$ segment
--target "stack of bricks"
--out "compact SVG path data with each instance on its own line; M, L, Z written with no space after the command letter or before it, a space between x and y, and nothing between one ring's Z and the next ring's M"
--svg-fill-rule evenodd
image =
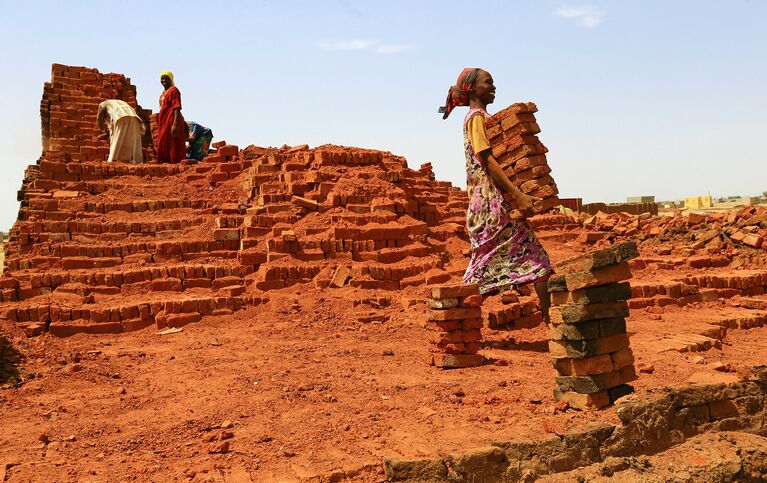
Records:
M443 368L456 368L473 367L481 365L485 362L484 356L478 354L479 344L482 339L482 314L481 307L483 299L479 292L478 286L473 284L446 284L429 286L429 297L427 301L428 312L427 317L428 321L436 325L438 335L435 346L438 353L432 355L431 364Z
M491 145L493 155L514 185L524 193L543 199L536 206L537 212L545 212L559 204L557 184L550 175L551 170L547 162L546 154L548 150L538 139L537 134L541 131L534 116L538 109L534 103L516 103L498 112L486 121L486 134Z
M629 312L627 301L631 296L631 287L625 280L632 278L628 260L638 256L635 242L625 242L621 244L562 261L556 268L556 273L548 282L549 291L552 295L551 322L548 333L550 355L559 374L556 380L555 398L577 408L600 408L610 404L620 397L634 391L627 383L636 379L633 356L626 331L625 319Z
M522 300L512 293L506 293L501 296L502 307L498 309L488 311L487 318L489 328L497 330L514 330L535 328L544 320L537 299L526 298Z
M105 161L109 153L109 141L97 139L100 131L96 121L97 110L100 103L108 99L119 99L128 103L147 123L149 111L144 111L136 102L136 87L122 74L101 74L98 69L52 64L52 81L45 84L40 106L43 150L67 153L72 162L97 161ZM148 133L144 138L145 155L152 152L151 138Z

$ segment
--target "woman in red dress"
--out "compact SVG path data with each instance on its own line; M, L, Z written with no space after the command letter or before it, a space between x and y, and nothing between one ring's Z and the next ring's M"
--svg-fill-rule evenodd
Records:
M181 112L181 101L179 89L175 87L172 71L162 71L160 80L164 90L159 99L160 107L158 122L157 156L159 163L177 163L186 158L186 150L184 126L185 122Z

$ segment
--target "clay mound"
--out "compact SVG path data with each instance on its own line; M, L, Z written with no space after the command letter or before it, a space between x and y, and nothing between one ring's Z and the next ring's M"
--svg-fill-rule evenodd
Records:
M22 205L6 246L5 272L0 280L1 314L33 335L47 331L59 335L131 331L156 323L158 327L182 325L205 315L225 314L269 299L263 292L310 281L318 287L349 285L366 289L393 290L451 278L444 268L448 258L444 240L463 235L463 221L467 204L466 193L448 183L436 181L428 163L419 170L408 169L406 159L383 151L328 145L318 147L244 148L217 142L217 151L200 163L186 161L178 165L155 165L150 135L145 141L148 162L139 166L104 162L109 147L96 137L95 114L98 103L105 98L123 98L149 119L151 112L142 110L135 102L135 89L124 76L83 68L53 65L53 81L45 87L41 110L45 151L37 163L27 169L18 197Z

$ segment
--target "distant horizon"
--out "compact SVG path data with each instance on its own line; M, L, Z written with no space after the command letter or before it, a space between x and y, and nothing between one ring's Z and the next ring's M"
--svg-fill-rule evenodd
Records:
M755 59L767 57L767 38L764 34L767 2L732 1L624 2L490 2L483 26L466 25L455 19L464 3L342 0L320 4L300 0L278 5L265 2L227 2L208 10L179 8L180 4L139 1L129 5L85 1L69 4L45 1L5 5L6 25L0 33L0 54L14 74L0 77L0 129L9 140L0 157L7 174L0 181L0 231L9 231L19 208L16 196L25 168L41 156L39 102L53 62L124 74L137 86L139 104L156 112L160 70L172 70L182 94L184 116L212 128L215 138L243 147L250 144L265 146L336 144L386 150L405 157L412 168L431 161L437 179L465 187L461 123L466 109L459 109L445 122L436 111L463 66L483 67L492 73L498 90L492 113L515 102L535 101L541 141L549 148L548 159L562 198L582 198L584 202L620 203L633 196L655 196L657 201L679 201L691 196L758 196L767 190L767 155L763 142L767 116L767 65ZM175 25L193 25L203 19L203 34L160 46L156 40L172 17ZM118 17L130 27L129 47L113 43L111 25L101 19ZM481 40L467 41L475 33Z

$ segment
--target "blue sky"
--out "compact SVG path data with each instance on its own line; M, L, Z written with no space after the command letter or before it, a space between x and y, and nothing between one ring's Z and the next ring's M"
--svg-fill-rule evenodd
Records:
M179 2L2 2L3 27L0 31L0 130L5 142L0 158L5 174L0 181L0 231L10 228L19 206L14 199L25 168L40 156L39 100L52 62L86 66L128 75L137 86L141 106L157 110L160 70L172 69L181 92L185 117L211 127L216 137L236 144L269 146L334 143L382 149L406 156L412 168L431 161L438 178L464 186L460 108L445 122L436 111L463 66L483 67L493 74L499 92L491 111L519 101L536 101L542 141L550 149L549 160L562 195L592 201L620 201L630 195L653 194L659 199L675 199L710 192L715 196L767 192L767 62L767 2L741 0L560 2L547 0L466 2L329 0L325 1Z

